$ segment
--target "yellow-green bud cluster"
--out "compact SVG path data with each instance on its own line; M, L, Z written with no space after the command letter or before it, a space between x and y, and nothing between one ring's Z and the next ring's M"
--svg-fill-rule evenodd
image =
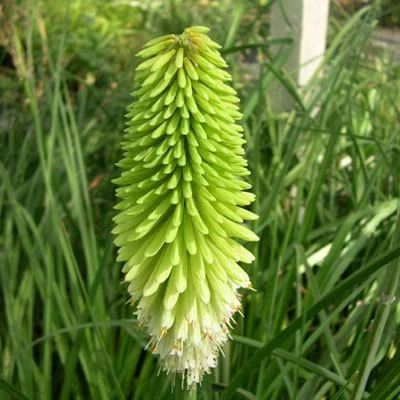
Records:
M120 178L115 180L119 202L116 208L119 212L115 219L115 242L119 249L118 260L125 263L123 270L132 302L138 301L137 316L139 323L146 327L150 336L149 348L160 357L163 368L170 373L181 373L188 386L200 382L203 374L215 366L220 347L227 341L233 314L240 310L240 297L237 291L240 287L249 288L251 284L247 273L239 266L238 262L251 263L255 257L236 240L255 241L259 238L241 223L245 220L257 219L256 215L244 208L254 200L254 195L246 191L252 186L242 178L250 174L244 156L242 127L235 122L241 118L236 93L226 82L232 79L224 69L227 65L218 51L219 46L206 35L208 27L190 27L180 35L168 35L149 41L137 55L145 60L136 68L135 78L138 88L132 93L136 100L129 108L127 127L123 143L124 158L118 165L123 171Z

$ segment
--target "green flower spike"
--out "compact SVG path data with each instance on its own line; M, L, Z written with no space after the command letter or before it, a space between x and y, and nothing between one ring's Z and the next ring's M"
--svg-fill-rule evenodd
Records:
M228 338L233 314L241 309L239 289L252 287L248 275L237 263L251 263L255 257L233 238L254 242L259 238L240 223L259 217L243 207L254 201L254 194L244 191L252 187L242 177L249 175L242 146L245 142L241 126L234 122L242 117L238 110L236 93L226 82L232 79L224 69L227 65L218 51L219 46L206 35L208 27L190 27L180 35L168 35L149 41L138 54L144 60L136 69L135 80L139 87L132 93L136 100L128 109L128 121L123 143L124 158L118 165L123 171L121 177L115 180L119 202L116 208L119 212L115 219L115 242L119 249L118 261L126 262L123 268L132 303L138 301L137 317L140 324L146 327L150 337L149 348L160 357L163 369L172 373L180 373L188 386L201 382L203 374L215 366L219 351Z

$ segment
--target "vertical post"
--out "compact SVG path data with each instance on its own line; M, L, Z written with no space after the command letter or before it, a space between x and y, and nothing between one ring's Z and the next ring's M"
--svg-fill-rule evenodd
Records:
M329 11L329 0L277 0L272 4L271 17L271 38L285 38L289 37L293 39L293 49L289 58L283 67L300 86L305 86L318 67L325 50ZM276 109L280 111L289 109L293 103L289 94L281 84L272 89L272 101Z

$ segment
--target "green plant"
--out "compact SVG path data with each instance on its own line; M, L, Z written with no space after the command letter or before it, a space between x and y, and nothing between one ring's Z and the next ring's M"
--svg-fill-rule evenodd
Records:
M338 21L330 20L329 43L320 71L305 89L294 86L283 67L290 45L267 40L268 6L251 11L246 6L260 2L226 1L227 8L216 8L212 19L207 13L192 15L193 19L213 27L213 34L222 44L241 104L242 121L251 181L256 198L251 209L261 217L250 224L261 241L245 245L257 257L246 270L256 291L248 291L242 301L243 313L212 374L205 375L197 399L272 400L353 400L353 393L376 400L397 399L400 385L398 286L396 296L391 295L396 280L400 248L396 218L399 198L400 142L400 66L371 44L370 37L382 15L373 6ZM0 399L75 399L125 400L180 399L179 383L171 395L172 375L157 374L157 358L142 349L147 343L146 333L136 330L126 291L117 283L122 280L112 236L115 196L111 180L122 172L113 165L120 159L119 146L131 77L116 61L104 66L100 57L95 69L104 71L106 82L117 82L119 86L112 90L97 79L91 86L77 78L86 74L84 63L77 63L79 72L71 78L67 19L65 14L67 2L59 1L59 18L41 13L38 1L6 1L19 4L12 18L5 19L10 38L1 60L0 77ZM147 14L146 29L117 46L109 41L106 48L130 62L140 38L172 33L170 29L163 32L157 18L161 13L171 23L175 17L170 8L160 6L155 15ZM269 89L279 81L293 95L295 106L287 113L274 113ZM253 51L257 61L250 65L242 62L245 49ZM141 2L112 0L109 4L145 4ZM40 35L54 24L55 36ZM121 27L131 26L121 15ZM100 14L106 13L103 3L98 3ZM191 3L174 1L182 8Z

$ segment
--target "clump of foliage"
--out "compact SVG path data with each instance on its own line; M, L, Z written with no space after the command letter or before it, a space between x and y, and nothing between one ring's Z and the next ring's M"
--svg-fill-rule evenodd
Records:
M261 241L245 245L257 257L246 271L256 291L248 291L242 301L243 319L238 319L230 341L212 374L205 376L197 397L210 399L218 395L220 400L249 398L286 400L361 399L385 400L398 397L400 382L398 279L399 242L398 203L400 195L398 178L400 146L399 142L400 66L372 44L371 35L384 12L377 2L339 20L330 20L329 42L321 70L305 88L298 89L288 77L283 66L288 53L285 43L269 42L265 29L271 2L225 0L212 17L199 6L193 19L213 27L241 100L242 121L252 189L256 196L251 209L261 217L249 224ZM122 172L113 164L119 160L119 145L131 77L116 59L106 67L100 57L94 71L104 70L104 77L86 81L86 62L73 62L78 67L71 74L71 47L66 47L70 34L63 29L68 2L60 2L59 19L45 15L40 2L7 0L1 4L2 15L12 15L1 30L2 62L0 72L0 398L61 399L78 398L109 399L171 399L171 375L156 374L157 358L143 350L149 340L145 332L136 331L126 296L120 286L121 270L113 243L114 188L110 181ZM115 53L130 62L139 42L174 31L169 26L165 33L157 18L162 12L168 21L175 21L170 3L184 9L189 2L175 0L171 2L129 1L130 5L140 4L144 28ZM285 85L295 104L288 112L274 112L270 89L278 83ZM256 55L247 64L238 62L244 52L251 50ZM60 36L42 35L53 30L66 33ZM98 2L100 15L106 14L106 5ZM104 46L113 54L112 39ZM7 14L9 4L15 5L15 13ZM121 27L131 26L121 15ZM248 66L251 79L243 77ZM151 11L141 7L155 3ZM107 4L129 4L118 0Z

